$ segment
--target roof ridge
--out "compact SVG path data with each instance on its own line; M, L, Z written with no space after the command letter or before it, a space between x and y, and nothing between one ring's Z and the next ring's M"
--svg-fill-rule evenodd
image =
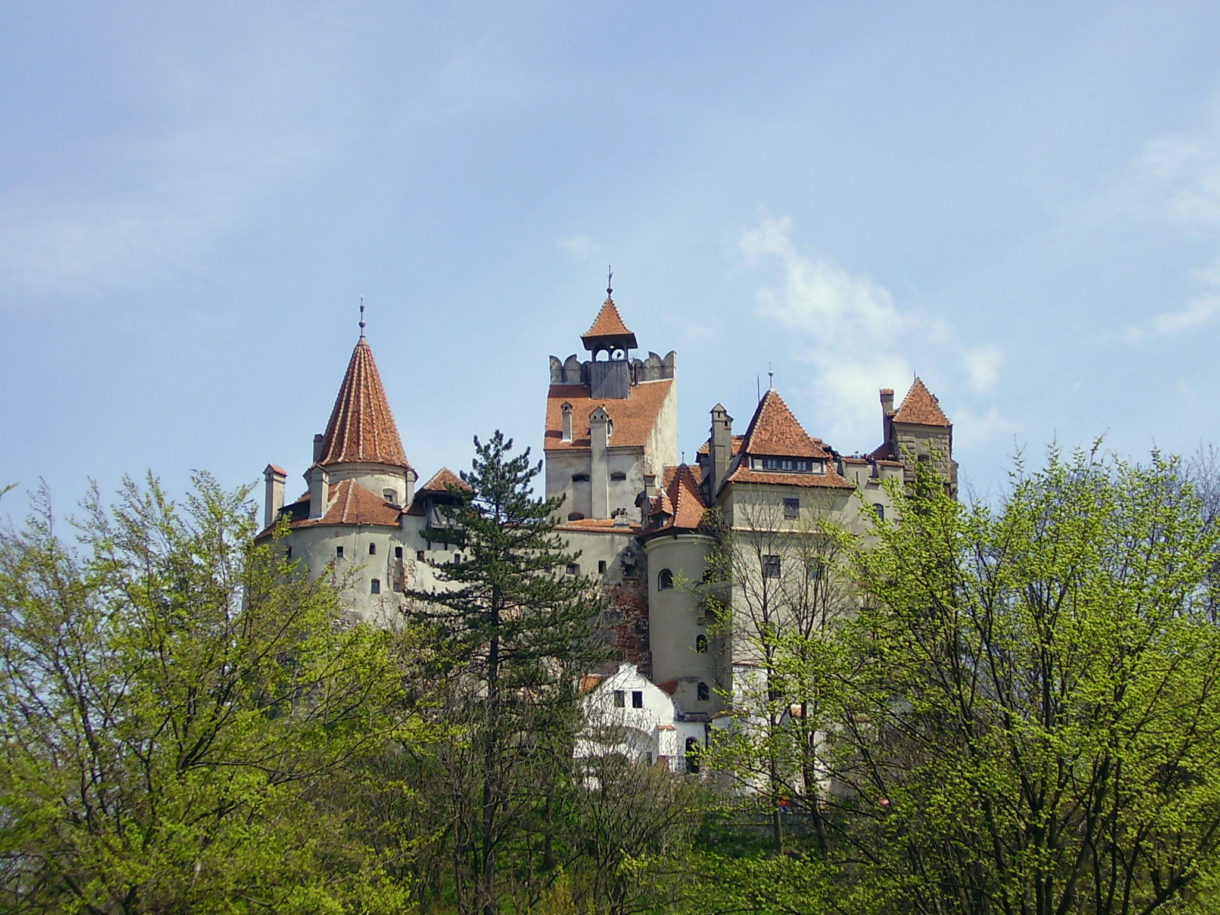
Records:
M939 405L938 399L933 395L919 376L915 376L914 380L899 408L892 417L895 422L937 426L952 426L951 422Z
M608 296L587 332L581 335L582 341L587 349L592 350L599 341L606 345L627 349L638 347L635 335L625 324L612 298Z
M826 457L826 451L808 433L779 393L772 387L760 400L743 439L741 451L750 454L763 455Z

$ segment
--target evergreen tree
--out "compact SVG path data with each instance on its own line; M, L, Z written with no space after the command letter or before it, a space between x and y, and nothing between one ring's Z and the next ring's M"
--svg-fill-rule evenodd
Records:
M534 498L530 488L542 465L530 463L529 451L512 455L512 442L497 431L486 444L476 438L472 471L461 474L465 486L449 488L456 501L447 530L434 532L435 539L461 544L461 558L441 567L442 586L434 591L413 592L408 617L434 631L436 668L447 684L445 716L451 727L449 742L441 750L449 780L457 903L466 911L496 912L499 902L497 873L502 852L510 848L529 862L540 853L544 864L553 861L553 851L546 843L540 851L529 844L529 824L549 838L556 793L571 789L571 739L577 724L577 679L596 659L594 632L601 605L598 586L585 576L571 573L579 554L568 551L554 527L559 501ZM528 867L517 871L518 881L527 879Z

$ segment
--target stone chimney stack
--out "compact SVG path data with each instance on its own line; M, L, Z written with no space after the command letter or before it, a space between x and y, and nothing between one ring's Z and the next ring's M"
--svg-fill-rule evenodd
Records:
M313 462L316 463L321 460L322 454L322 450L324 439L324 435L320 433L314 436L313 443Z
M880 389L880 401L882 409L883 419L883 443L889 443L893 440L892 420L895 413L894 402L894 390L888 388Z
M561 441L570 443L573 439L572 416L573 407L570 402L565 402L561 405L562 417L562 430Z
M596 519L605 519L609 517L609 489L608 446L611 433L611 420L604 407L599 406L592 411L589 418L591 434L591 462L590 471L591 493L591 518Z
M310 502L309 519L314 520L322 518L328 509L329 493L329 472L325 467L319 464L314 464L307 473L307 477L310 487Z
M268 464L264 471L265 486L264 527L270 527L274 522L284 504L284 496L287 473L281 468L274 465Z
M732 459L732 418L719 402L711 409L711 425L709 439L710 472L709 477L709 498L714 499L729 470L729 466Z

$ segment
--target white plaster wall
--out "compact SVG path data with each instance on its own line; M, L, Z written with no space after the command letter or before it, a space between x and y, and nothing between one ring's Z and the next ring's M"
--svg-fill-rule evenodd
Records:
M679 679L688 681L691 693L679 703L683 711L713 713L720 708L716 674L723 646L709 629L710 619L701 606L697 590L701 585L708 555L713 545L711 538L698 534L657 535L646 541L649 606L649 632L653 679L657 682ZM674 588L662 590L658 587L662 569L670 569L674 578ZM707 682L710 694L707 701L697 701L696 693L698 681ZM709 650L705 653L696 652L696 639L701 633L709 638Z

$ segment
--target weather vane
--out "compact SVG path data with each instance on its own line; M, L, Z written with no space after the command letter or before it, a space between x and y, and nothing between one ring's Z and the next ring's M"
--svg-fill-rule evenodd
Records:
M612 276L613 278L612 266L608 266L608 278L607 293L608 297L612 297Z
M360 315L359 327L360 329L360 335L362 339L365 335L364 331L366 324L364 317L365 306L363 296L360 296L360 303L359 307Z

